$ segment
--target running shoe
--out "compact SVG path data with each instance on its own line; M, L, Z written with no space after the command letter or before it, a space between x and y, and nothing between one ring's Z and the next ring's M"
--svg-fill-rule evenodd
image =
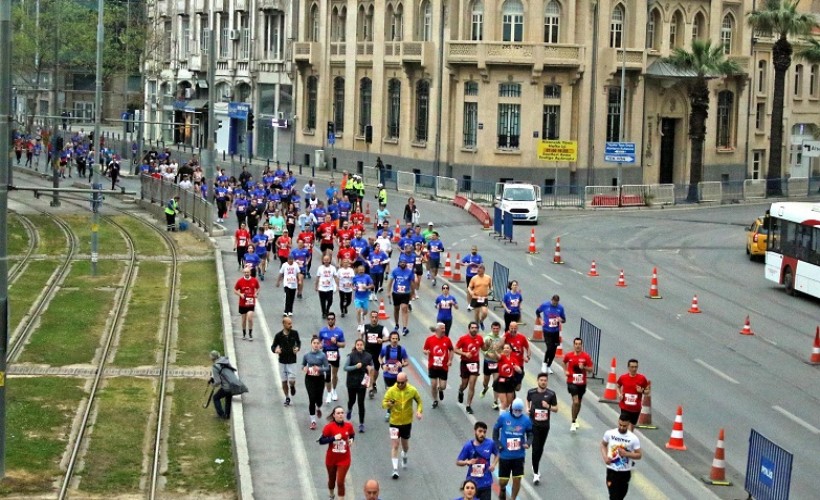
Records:
M362 423L361 422L358 429L359 433L365 433L365 425Z
M575 433L577 431L578 427L576 423L574 421L571 425L570 430L571 433Z
M346 419L349 420L351 419L352 413L349 409L346 413Z
M374 399L375 395L375 391L374 389L370 389L369 392L369 399Z
M535 485L539 485L541 480L540 478L540 474L538 473L534 473L533 478L533 484Z
M322 413L321 409L317 406L316 411L316 417L318 418L322 418Z
M253 340L253 338L252 333L249 333L248 340L252 342Z
M337 390L333 389L331 391L331 397L332 401L336 401L338 400L338 396L336 391Z
M541 372L543 373L547 373L547 371L549 368L546 363L542 363L541 366Z
M483 331L485 330L485 326L483 321L480 321L479 324L480 330Z
M470 305L468 305L467 310L468 311L472 311L475 309Z
M300 293L298 294L297 295L297 299L300 299L300 301L303 297L304 296Z
M290 397L286 397L284 402L284 406L290 406L291 402L291 401Z
M316 430L317 426L316 422L311 422L309 428L311 430Z
M426 279L430 280L431 279L431 275L430 271L427 271L426 274Z
M439 402L437 401L433 401L432 405L432 409L433 407L434 409L438 407Z
M547 373L549 374L553 374L554 373L552 369L549 366L547 369Z
M408 328L406 327L404 327L402 331L402 335L405 336L406 336L410 333Z
M392 479L396 480L399 478L399 474L397 469L393 469L392 478Z
M260 273L260 277L261 281L264 281L265 279L264 273Z
M399 329L399 325L397 323L392 330L393 333L398 333Z
M433 278L432 287L434 287L434 289L437 285L437 279L435 278Z
M499 409L499 405L497 401L494 401L492 405L492 409L494 410L498 410Z
M464 395L463 391L459 390L458 393L458 401L459 403L463 403L464 401Z
M474 412L470 405L466 406L466 412L471 415L475 413Z
M485 386L482 390L480 394L480 397L484 398L489 388L488 386Z
M326 394L326 398L325 400L326 404L330 404L330 403L332 399L332 394L333 393L329 392Z

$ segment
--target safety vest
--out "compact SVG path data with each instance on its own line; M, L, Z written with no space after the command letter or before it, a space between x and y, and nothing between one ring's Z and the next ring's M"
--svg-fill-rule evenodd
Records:
M172 198L167 204L164 210L165 213L169 215L174 215L179 212L178 211L178 204L176 200Z
M387 192L385 188L381 188L379 191L378 195L378 199L380 203L386 205L387 203L387 196L388 198Z

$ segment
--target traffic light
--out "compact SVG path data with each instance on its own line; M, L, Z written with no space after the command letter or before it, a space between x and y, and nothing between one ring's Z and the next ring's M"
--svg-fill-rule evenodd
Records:
M373 137L373 129L372 125L366 125L365 128L365 139L367 144L368 144L372 143Z
M56 142L55 147L56 147L56 151L62 151L64 148L64 138L58 135L56 138Z
M333 136L335 136L335 123L332 121L328 121L327 124L327 133L328 137Z
M255 124L255 120L254 113L250 110L247 116L247 131L249 132L253 131Z

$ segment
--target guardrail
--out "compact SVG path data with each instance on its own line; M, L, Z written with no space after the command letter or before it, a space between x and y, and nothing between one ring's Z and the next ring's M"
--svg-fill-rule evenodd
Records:
M180 196L179 211L185 217L202 228L207 234L211 234L213 227L214 209L212 204L206 200L198 193L194 191L180 188L177 184L161 179L157 179L147 175L140 175L141 199L163 208L168 201L175 196Z

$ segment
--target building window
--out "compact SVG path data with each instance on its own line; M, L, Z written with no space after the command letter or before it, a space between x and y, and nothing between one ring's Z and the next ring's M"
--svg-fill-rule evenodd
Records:
M309 23L309 41L317 42L320 41L320 18L318 5L314 4L310 8Z
M669 43L670 49L678 48L682 45L684 30L684 26L683 17L680 11L678 9L673 16L669 34Z
M470 40L475 41L482 41L483 39L484 6L481 0L477 0L472 4L471 17L471 31Z
M759 60L757 64L757 93L761 94L765 93L766 85L767 61L763 60Z
M499 97L521 97L521 85L516 83L501 83L499 86Z
M733 144L732 130L733 124L734 95L731 91L725 90L718 93L717 118L717 147L724 149L731 148Z
M545 7L544 24L544 43L558 43L559 37L560 7L556 0L550 0Z
M395 11L389 16L390 26L390 30L388 40L397 41L401 41L403 37L403 6L399 4ZM392 6L390 8L392 11Z
M387 133L387 137L391 139L398 139L400 136L401 99L401 84L399 80L394 78L388 82L388 86Z
M765 127L765 120L766 106L765 102L757 102L756 106L755 129L762 132Z
M306 106L307 108L306 113L307 117L305 127L308 130L315 130L317 119L318 95L318 78L315 76L311 76L307 78L306 89Z
M754 150L752 157L752 165L751 178L755 180L761 179L763 166L764 165L765 151L761 150Z
M555 140L559 139L560 115L560 106L556 105L543 105L542 124L542 139Z
M371 124L372 94L372 81L368 78L364 78L360 80L359 93L359 134L364 135L366 126Z
M430 0L425 0L422 4L421 10L422 16L421 32L420 35L421 41L432 41L432 6Z
M337 40L340 42L346 42L346 35L347 13L347 7L343 6L340 11L338 21L339 28L337 34Z
M173 58L172 48L172 40L175 40L175 34L173 31L173 25L171 21L166 21L163 25L164 35L162 39L162 53L164 60L169 61Z
M245 15L242 19L240 26L240 53L239 58L243 60L248 60L250 57L250 37L249 16Z
M649 16L647 20L646 37L646 42L645 44L646 48L657 48L655 44L656 30L660 23L658 21L658 13L656 9L653 9Z
M418 82L416 89L416 135L415 140L418 142L426 142L428 139L429 96L430 90L430 85L428 81L423 80Z
M479 87L478 82L472 81L467 81L464 85L464 96L477 96Z
M179 55L180 59L188 59L190 52L190 38L191 34L190 21L188 17L180 17L181 21L180 29L181 35Z
M809 84L809 96L813 98L818 98L818 72L820 72L820 65L816 64L810 67Z
M561 86L552 84L550 85L544 85L544 93L543 97L546 99L559 99L561 96Z
M609 87L608 91L607 112L607 119L606 142L615 142L620 141L620 130L621 106L620 87Z
M468 148L475 148L477 143L478 104L477 102L464 102L464 109L463 134L463 147Z
M803 90L803 64L799 64L795 66L794 77L794 98L802 98Z
M504 103L498 104L498 148L505 149L519 149L520 125L520 104Z
M728 54L732 53L732 42L734 26L734 21L731 15L727 14L723 19L722 22L720 34L720 38L723 49L724 54Z
M698 12L695 16L694 21L692 25L692 40L700 40L703 36L707 34L708 30L705 26L705 18L702 13Z
M227 15L224 14L219 17L220 22L219 22L221 31L220 34L220 45L219 58L225 58L229 57L229 48L230 40L229 35L230 27Z
M510 42L523 42L524 11L523 4L518 0L506 0L503 5L502 10L502 31L503 41Z
M199 17L200 21L200 34L199 38L200 42L200 55L207 55L209 50L210 30L208 16L203 15Z
M612 11L610 27L610 35L609 46L613 48L623 48L623 33L625 17L625 13L623 5L619 4Z
M334 124L336 132L344 132L344 120L345 98L345 80L341 77L336 77L334 80L334 86L333 90L334 94L333 109Z

